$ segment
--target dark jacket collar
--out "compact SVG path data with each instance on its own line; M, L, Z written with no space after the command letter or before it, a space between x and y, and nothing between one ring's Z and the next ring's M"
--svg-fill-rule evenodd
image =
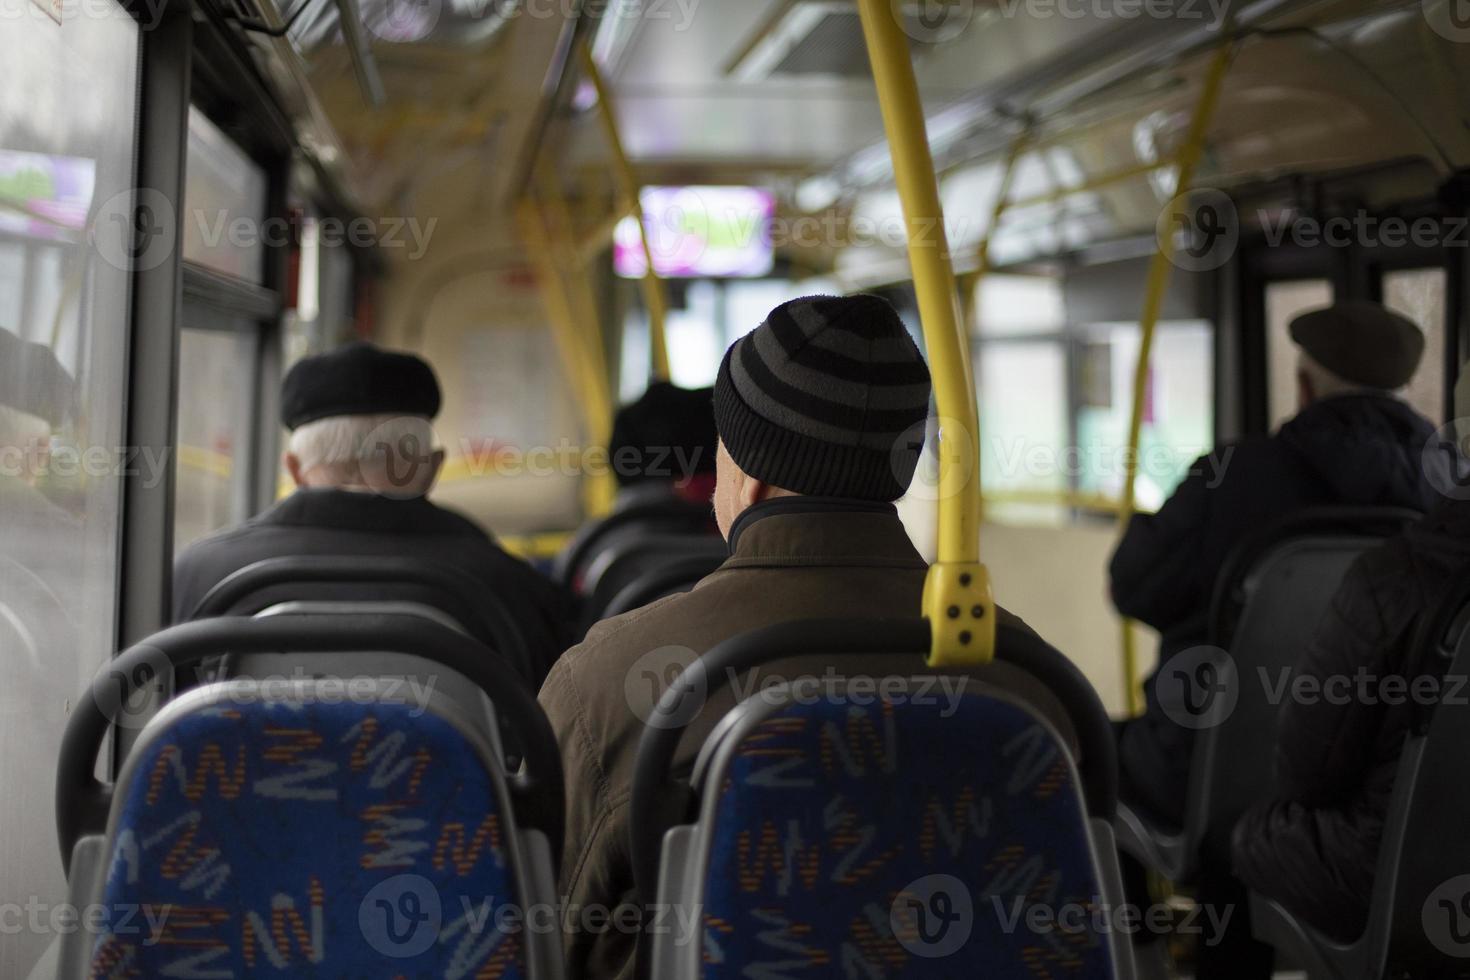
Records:
M397 499L370 493L327 488L297 490L255 518L254 524L324 527L392 533L463 533L468 522L457 514L436 506L425 498Z
M924 568L925 563L914 548L892 504L830 497L796 496L762 501L741 513L730 528L729 541L731 556L725 567L748 567L766 565L870 565Z

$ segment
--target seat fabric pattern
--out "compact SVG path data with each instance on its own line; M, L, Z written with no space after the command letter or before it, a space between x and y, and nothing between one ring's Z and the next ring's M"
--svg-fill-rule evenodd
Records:
M476 747L443 719L409 704L304 703L300 700L203 706L174 720L151 742L119 792L102 905L117 911L92 948L91 977L176 977L467 978L514 980L525 975L523 935L502 911L518 903L506 811Z
M1095 921L1103 906L1101 880L1091 852L1083 801L1061 744L1033 715L1009 702L971 693L953 699L937 694L899 704L874 696L867 705L827 698L782 706L743 737L720 780L705 880L701 955L704 978L850 977L854 978L1111 977L1110 949Z

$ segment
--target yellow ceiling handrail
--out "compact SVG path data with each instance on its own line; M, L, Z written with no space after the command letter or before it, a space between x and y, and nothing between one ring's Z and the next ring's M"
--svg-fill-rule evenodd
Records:
M625 209L637 222L646 264L645 272L640 282L649 317L651 363L651 375L656 380L668 380L670 373L666 334L667 306L662 285L655 267L653 251L641 204L641 189L622 140L614 104L609 90L588 45L582 42L579 46L582 67L597 94L599 114L612 158L614 175L618 182Z
M909 255L939 413L939 451L938 554L926 580L922 607L933 633L930 665L981 664L994 658L995 609L988 573L979 560L980 485L977 412L967 343L960 322L957 290L919 92L911 61L909 43L898 22L898 6L887 0L859 0L859 11L907 227Z
M1220 45L1210 65L1184 141L1178 151L1175 163L1178 175L1173 199L1168 204L1167 232L1158 236L1158 248L1151 262L1140 324L1140 344L1134 374L1123 492L1119 516L1119 534L1125 532L1135 510L1137 463L1153 340L1172 269L1174 214L1183 215L1184 199L1191 189L1196 169L1203 152L1206 133L1214 112L1234 48L1234 41L1228 41ZM1138 685L1137 654L1131 621L1124 619L1122 625L1122 642L1125 689L1130 713L1136 714L1143 709L1143 697Z

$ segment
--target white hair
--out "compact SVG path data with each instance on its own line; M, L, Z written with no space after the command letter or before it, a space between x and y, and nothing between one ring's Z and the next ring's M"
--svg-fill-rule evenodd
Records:
M292 432L289 439L288 451L299 459L302 471L325 467L333 468L346 475L359 474L361 463L381 452L401 456L418 456L432 452L435 446L435 434L430 420L424 417L389 414L332 416L303 424Z
M1308 379L1314 401L1336 396L1377 389L1345 379L1321 364L1303 350L1298 357L1298 371Z

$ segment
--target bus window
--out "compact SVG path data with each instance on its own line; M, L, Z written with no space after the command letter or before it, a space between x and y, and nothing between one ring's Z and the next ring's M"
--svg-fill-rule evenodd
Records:
M1280 424L1295 415L1298 409L1298 397L1296 383L1297 349L1290 339L1288 331L1290 321L1301 313L1331 305L1334 299L1333 287L1327 279L1309 279L1272 282L1266 286L1265 299L1268 363L1267 367L1270 428L1274 431Z
M1066 512L1058 503L1070 485L1063 449L1068 443L1066 347L1061 343L1007 339L982 346L977 369L979 375L981 440L981 471L988 519L1029 523L1056 523Z
M980 403L981 470L987 518L1020 523L1058 523L1067 515L1061 497L1072 488L1065 449L1069 445L1067 325L1060 281L1053 276L993 274L981 278L975 290L975 328L980 338L974 346Z
M713 386L721 358L730 343L757 327L774 307L799 296L843 291L829 279L792 280L769 278L765 279L691 280L683 287L684 306L670 310L666 324L671 379L675 384L688 388ZM647 315L640 305L627 310L622 337L618 394L622 403L637 399L647 387L650 359Z
M256 164L200 111L192 106L189 116L188 148L182 241L185 260L251 283L262 283L264 275L265 241L263 222L266 210L267 178L263 169Z
M139 467L145 479L164 479L166 460L127 452L123 409L128 371L129 254L118 230L133 210L140 26L119 5L105 2L56 23L44 14L9 17L0 33L0 59L7 81L0 89L0 318L0 465L0 658L7 673L0 687L0 826L5 844L0 850L0 902L59 907L66 890L55 849L53 763L76 695L115 648L120 498L123 466ZM0 977L26 977L52 937L44 930L8 930L0 945Z
M1419 412L1437 424L1444 420L1444 337L1446 282L1445 270L1441 266L1389 272L1382 277L1382 295L1384 305L1414 321L1425 334L1425 352L1418 370L1402 395Z
M253 372L248 369L255 361L255 336L247 323L244 330L232 330L210 311L186 305L180 340L179 411L177 437L178 451L174 543L176 552L206 534L237 523L249 516L249 483L248 450L252 433ZM219 328L201 328L203 322Z
M1213 330L1205 320L1165 320L1156 325L1146 392L1135 484L1136 506L1143 511L1157 510L1185 477L1193 460L1213 447ZM1076 487L1081 494L1121 499L1126 471L1126 452L1140 334L1138 323L1101 323L1084 328L1077 397L1076 428L1080 470Z
M233 306L228 289L206 299L190 296L183 307L180 345L174 543L176 553L201 536L244 520L251 512L256 367L261 324ZM242 284L259 284L264 277L266 249L264 218L268 180L265 172L198 109L190 107L182 242L186 280L206 269Z

